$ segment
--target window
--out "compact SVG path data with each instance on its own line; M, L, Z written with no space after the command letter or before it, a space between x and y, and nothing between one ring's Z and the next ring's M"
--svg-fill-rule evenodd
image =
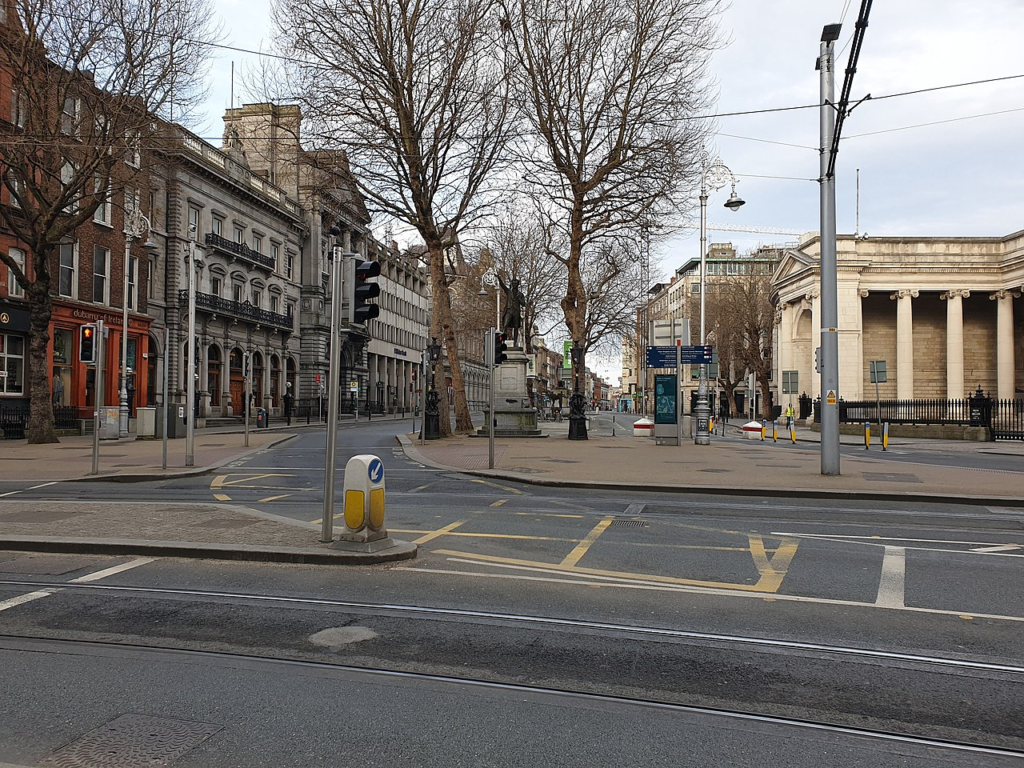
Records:
M0 368L5 374L0 380L0 393L9 394L22 394L24 390L24 383L25 339L21 336L0 333Z
M271 296L270 301L270 311L274 313L278 313L279 309L279 300L277 296Z
M191 239L198 239L200 231L200 209L194 206L189 206L188 211L188 237Z
M222 283L221 278L217 277L211 277L211 292L213 296L220 297L222 289Z
M67 97L64 101L61 116L61 132L66 135L70 136L79 137L79 100L72 97Z
M101 179L97 178L95 181L95 194L100 200L93 217L94 222L110 226L111 222L111 208L109 196L109 186L105 185Z
M279 264L280 246L275 243L271 243L271 256L274 263L274 267L275 271L279 268Z
M253 234L253 241L252 249L257 253L262 253L263 237Z
M254 290L252 293L252 305L257 308L261 308L262 298L262 292Z
M235 226L234 231L235 238L235 242L240 243L244 243L244 231L242 227Z
M21 208L18 198L24 195L24 188L20 178L12 171L8 171L7 181L10 203L14 208Z
M293 279L294 256L290 251L286 258L286 275L288 279Z
M147 294L150 299L156 299L156 282L155 277L157 266L156 257L150 257L148 260L147 286L148 290Z
M75 178L77 170L73 163L65 162L61 169L61 176L62 190L63 194L69 196L68 202L64 208L64 213L75 213L78 209L78 195L77 191L68 189L75 183Z
M110 258L110 250L99 246L94 246L93 265L93 285L92 300L97 303L109 304L109 288L108 273Z
M135 310L137 307L138 257L131 257L129 260L128 277L128 308Z
M141 154L140 149L141 133L138 129L127 133L125 138L127 146L125 157L125 163L132 167L139 168L141 164Z
M212 231L214 235L222 236L224 219L220 217L214 216L212 220Z
M238 283L234 283L232 287L233 287L233 300L238 303L242 303L242 294L243 286Z
M26 123L26 114L27 108L24 97L18 91L13 90L11 100L11 122L17 127L24 128Z
M12 297L19 297L24 295L23 289L17 282L13 270L8 269L8 295ZM16 263L23 273L25 272L25 252L17 248L9 248L9 257Z
M63 243L60 246L59 261L58 293L62 296L76 298L77 290L75 279L77 256L77 243Z

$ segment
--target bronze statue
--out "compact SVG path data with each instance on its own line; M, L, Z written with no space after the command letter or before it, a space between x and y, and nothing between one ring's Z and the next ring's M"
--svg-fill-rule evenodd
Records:
M499 273L497 277L500 287L505 295L505 305L501 319L502 326L500 330L504 332L511 328L513 339L513 347L519 347L519 332L523 325L522 313L525 297L520 287L520 282L518 278L512 277L508 286L503 282Z

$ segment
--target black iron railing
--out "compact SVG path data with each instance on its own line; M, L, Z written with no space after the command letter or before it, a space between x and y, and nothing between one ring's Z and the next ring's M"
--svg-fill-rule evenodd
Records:
M244 243L236 242L215 233L207 233L205 237L206 244L233 256L240 258L273 271L276 267L275 260L271 257L258 252L252 249Z
M991 407L990 426L994 440L1024 440L1024 399L1016 399L991 400Z
M256 307L248 301L239 302L210 294L196 292L196 305L197 309L213 313L231 316L246 320L256 324L275 327L289 332L293 331L293 316L289 314L282 314ZM188 290L179 290L179 306L188 306Z
M24 439L30 416L30 408L26 406L20 406L0 405L0 430L3 434L3 439ZM53 406L54 428L58 430L77 430L79 426L78 408L74 406Z

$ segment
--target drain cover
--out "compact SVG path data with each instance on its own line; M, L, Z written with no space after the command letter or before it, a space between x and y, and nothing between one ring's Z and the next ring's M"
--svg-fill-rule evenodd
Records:
M610 523L610 527L647 527L647 522L641 520L625 519L615 519Z
M132 714L125 714L77 739L36 764L41 768L45 766L57 766L61 768L103 768L107 766L122 768L161 765L180 757L221 729L220 725Z

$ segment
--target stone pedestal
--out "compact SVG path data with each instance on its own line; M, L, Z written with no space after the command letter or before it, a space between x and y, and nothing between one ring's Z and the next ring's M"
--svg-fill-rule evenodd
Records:
M538 427L536 409L531 406L526 385L528 359L521 348L512 348L507 351L507 360L495 369L494 376L495 386L494 399L495 437L538 437L543 435ZM478 435L486 436L490 433L486 424L478 430Z

